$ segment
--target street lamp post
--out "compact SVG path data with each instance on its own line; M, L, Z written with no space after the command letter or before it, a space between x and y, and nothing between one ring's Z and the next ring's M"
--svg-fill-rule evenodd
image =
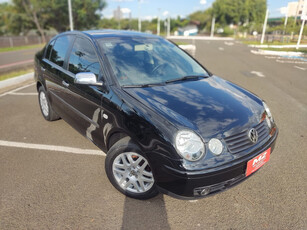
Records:
M138 31L141 32L141 24L140 11L140 0L138 0Z
M68 7L69 15L70 29L72 32L74 30L73 25L72 10L71 4L71 0L68 0Z
M157 26L157 35L160 35L160 7L158 10Z
M307 17L307 0L305 0L304 3L304 4L301 16L302 22L302 23L299 36L296 48L298 50L299 48L302 36L305 24L305 21Z
M214 37L215 21L215 17L213 15L211 27L211 32L210 37Z
M263 28L263 30L261 40L261 44L263 44L264 40L265 34L267 23L268 16L269 12L269 10L267 9L264 23Z

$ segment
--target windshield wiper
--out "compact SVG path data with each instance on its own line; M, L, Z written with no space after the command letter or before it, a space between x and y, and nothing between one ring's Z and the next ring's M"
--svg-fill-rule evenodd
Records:
M149 83L145 84L133 85L124 85L121 87L126 88L143 88L147 87L158 86L165 85L165 83L163 82L161 83Z
M179 81L192 80L198 80L200 78L206 78L209 76L203 75L188 75L190 76L186 76L178 78L165 81L165 83L170 83Z

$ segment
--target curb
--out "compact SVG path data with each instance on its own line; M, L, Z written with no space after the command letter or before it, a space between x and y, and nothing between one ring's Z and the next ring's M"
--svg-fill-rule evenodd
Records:
M20 84L34 78L34 72L32 72L27 74L26 74L18 76L19 77L14 77L6 80L0 81L0 89L2 89L16 85Z
M300 56L300 57L304 56L304 53L300 52L296 52L280 51L263 50L251 50L251 53L258 55L268 55L285 56Z
M297 45L248 45L248 47L255 48L296 48ZM307 48L307 45L300 45L299 48Z
M166 38L169 39L175 39L192 40L213 40L224 41L235 40L234 38L230 37L218 37L202 36L170 36Z

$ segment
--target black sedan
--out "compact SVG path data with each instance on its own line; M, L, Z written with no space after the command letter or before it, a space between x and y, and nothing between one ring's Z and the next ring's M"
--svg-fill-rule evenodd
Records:
M105 168L107 176L116 189L130 197L141 199L151 198L160 192L181 198L198 198L224 190L242 181L256 171L268 161L274 148L278 132L270 111L265 102L253 94L232 83L213 75L189 55L174 44L160 37L141 33L109 30L69 32L60 34L52 39L43 50L37 53L35 59L35 76L39 98L40 109L44 118L49 121L62 118L106 153Z

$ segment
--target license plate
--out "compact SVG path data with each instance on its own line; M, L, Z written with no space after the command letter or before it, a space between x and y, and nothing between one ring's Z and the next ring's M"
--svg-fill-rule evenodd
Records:
M261 167L267 162L269 161L271 150L271 148L268 149L262 153L258 155L252 159L248 161L247 166L246 172L246 176L248 176L256 171Z

